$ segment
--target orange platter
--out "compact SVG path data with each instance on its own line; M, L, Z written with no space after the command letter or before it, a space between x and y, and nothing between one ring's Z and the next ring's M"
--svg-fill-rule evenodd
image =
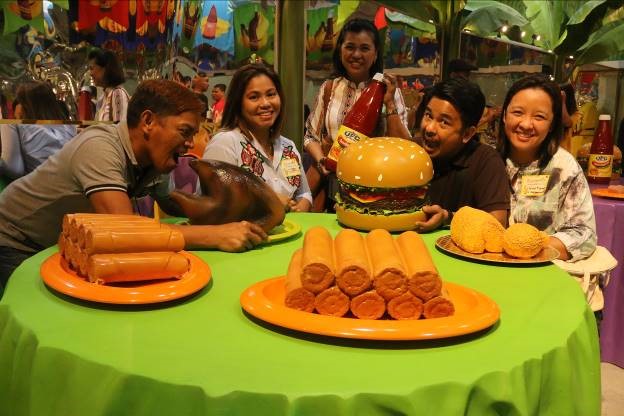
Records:
M452 337L472 333L489 327L498 321L500 312L496 303L488 297L478 292L463 286L449 282L444 283L455 306L455 314L449 317L432 319L408 320L366 320L322 315L295 310L284 306L285 292L283 276L257 282L242 293L240 299L243 309L253 316L271 324L304 332L334 337L379 340L425 340Z
M445 235L437 239L435 243L436 247L445 253L461 257L470 260L474 260L492 263L499 263L512 265L515 264L537 264L549 262L558 258L559 252L551 246L547 246L535 256L527 259L523 259L512 257L504 253L497 253L487 252L475 254L465 251L456 245L452 240L450 235Z
M72 297L90 301L113 304L146 304L164 302L185 297L198 291L207 285L211 278L211 271L208 265L195 255L182 251L181 253L190 260L190 270L183 275L181 279L157 280L146 282L135 282L131 285L99 285L89 282L75 273L59 253L54 254L45 260L41 267L40 272L45 284L57 291Z
M598 188L600 189L595 189L591 191L592 195L600 197L612 198L617 199L624 199L624 193L619 193L607 188Z

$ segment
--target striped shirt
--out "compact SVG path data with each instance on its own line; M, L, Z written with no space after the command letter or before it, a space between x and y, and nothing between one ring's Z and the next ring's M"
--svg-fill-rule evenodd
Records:
M126 90L123 87L119 86L114 88L106 88L100 97L97 102L95 120L100 121L113 121L117 122L126 120L128 103L130 98Z
M538 168L538 161L533 162L527 166L518 166L508 158L506 162L507 172L511 182L512 188L510 219L509 223L528 223L556 238L562 242L571 256L571 261L579 260L590 256L595 249L597 241L595 219L592 199L588 184L580 167L572 155L560 147L544 169ZM532 175L548 175L548 180L544 194L539 196L527 196L522 194L523 177Z
M344 118L353 105L360 96L363 90L368 84L368 82L362 82L357 85L343 77L327 80L321 85L310 114L306 122L306 133L304 137L304 148L312 141L321 142L325 131L332 140L336 136ZM395 104L402 123L407 128L407 114L401 90L397 88L395 92ZM326 83L331 83L332 87L327 107L325 109L324 94ZM382 126L380 135L386 130L385 125ZM382 123L386 122L382 117Z

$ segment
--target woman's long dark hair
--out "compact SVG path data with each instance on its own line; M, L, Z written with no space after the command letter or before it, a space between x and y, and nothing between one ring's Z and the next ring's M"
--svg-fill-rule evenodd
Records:
M565 100L565 104L567 112L571 116L578 110L576 101L574 88L570 82L566 82L559 85L561 91L565 92L566 95Z
M505 124L504 124L506 112L512 98L519 92L526 89L538 89L543 91L551 98L553 118L548 134L538 149L538 166L542 169L547 165L557 150L563 133L562 112L562 103L559 85L540 74L534 74L520 79L514 83L507 93L502 107L502 111L499 126L499 134L497 147L504 160L511 154L511 143L505 132Z
M124 83L125 81L125 76L122 68L115 54L108 50L102 50L94 49L89 53L88 58L89 60L93 60L96 64L104 69L104 87L115 87Z
M16 93L15 104L20 104L24 112L24 118L29 119L52 120L63 120L68 117L61 107L50 85L44 82L29 82L19 86Z
M351 19L344 24L338 36L333 53L333 58L334 76L340 76L348 78L346 69L342 63L341 56L341 49L347 33L359 33L364 31L370 33L372 36L377 55L376 59L369 70L369 78L372 78L376 72L383 73L383 57L381 47L381 41L379 32L371 21L364 19Z
M280 111L270 131L270 137L275 138L280 134L284 118L285 98L279 77L272 68L262 64L256 63L246 65L238 69L234 74L230 83L226 97L225 106L222 118L222 129L227 130L232 130L238 127L242 119L242 105L245 91L250 81L257 76L264 75L268 77L274 84L281 101Z

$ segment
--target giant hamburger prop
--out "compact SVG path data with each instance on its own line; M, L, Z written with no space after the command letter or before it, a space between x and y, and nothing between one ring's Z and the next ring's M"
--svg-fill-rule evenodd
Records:
M425 203L427 185L433 176L432 160L422 147L405 139L381 137L368 139L352 144L341 152L336 169L339 186L336 209L338 221L348 227L363 230L369 230L380 228L390 231L403 231L413 229L416 222L427 219L421 208Z

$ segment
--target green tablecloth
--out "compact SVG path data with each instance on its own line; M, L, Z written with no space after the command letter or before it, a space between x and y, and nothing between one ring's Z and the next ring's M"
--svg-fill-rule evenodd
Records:
M358 415L567 415L597 416L600 412L600 370L596 324L577 283L553 265L534 267L497 267L450 258L434 248L434 240L445 232L424 235L443 278L471 287L492 297L501 308L501 320L495 327L478 335L437 341L379 342L334 339L288 331L257 323L242 313L238 295L254 282L285 273L291 253L303 243L300 237L240 254L197 252L213 268L213 283L195 297L168 305L145 307L112 307L74 300L51 293L39 278L39 264L56 250L50 248L24 263L11 278L0 305L0 415L90 415L256 415ZM289 214L289 218L306 228L319 223L335 233L340 229L333 216L318 214Z

